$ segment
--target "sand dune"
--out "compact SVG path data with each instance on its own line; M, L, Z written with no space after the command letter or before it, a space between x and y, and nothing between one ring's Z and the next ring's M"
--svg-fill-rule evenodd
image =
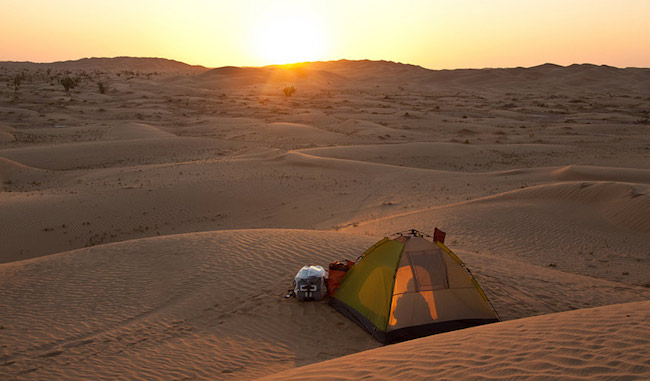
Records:
M500 195L479 203L466 203L467 198L476 199L488 194L498 195L509 189L556 182L556 168L536 169L476 174L437 171L317 157L274 150L245 150L230 158L206 159L200 162L186 162L132 166L135 160L154 162L160 158L175 159L171 154L153 153L154 139L147 150L149 157L133 150L133 161L127 161L127 147L143 147L143 144L123 146L125 154L117 163L109 151L90 150L109 142L88 147L84 145L58 145L70 149L79 146L96 162L94 170L47 172L47 178L12 185L9 189L52 193L45 199L16 193L6 194L4 235L24 238L8 243L4 257L16 260L95 244L147 236L221 228L274 227L300 228L306 226L322 228L346 228L349 232L375 235L388 234L403 230L403 226L414 226L424 231L431 231L435 225L453 231L457 241L465 243L467 233L484 232L472 239L470 248L479 249L489 241L489 252L530 253L540 245L557 250L564 245L577 253L599 252L616 253L626 252L631 262L643 254L644 237L634 238L647 219L643 213L648 197L632 197L639 189L622 184L610 187L606 184L592 188L581 182L565 187L548 186L540 189L561 189L555 194L545 194L527 189L516 191L506 200ZM608 215L594 215L593 206L580 198L604 187L614 191L603 194L621 197L598 204L599 212L608 211ZM567 244L558 239L546 239L542 226L568 238L582 221L591 221L584 236ZM516 246L503 247L491 237L518 236L523 231L531 240L516 240ZM495 227L482 224L483 220L472 218L474 214L489 215L494 222L501 221L503 231L496 233ZM79 162L71 155L63 155L71 166ZM567 214L566 205L574 205L580 212ZM528 221L523 225L510 223L517 216ZM32 229L9 223L11 219L22 222ZM565 200L562 192L568 192L574 199ZM541 209L539 220L530 211ZM637 231L628 232L625 227L637 227ZM190 157L197 157L197 153L184 151ZM28 240L29 236L38 236L38 240ZM160 147L183 147L167 144ZM115 166L103 170L98 166ZM42 154L43 161L51 156ZM460 205L440 206L460 202Z
M648 232L648 186L639 184L575 182L540 186L505 193L481 199L361 223L356 227L347 227L343 231L371 234L389 234L400 230L402 226L415 226L422 230L431 232L435 226L454 232L454 242L467 250L486 252L516 258L525 258L533 263L543 266L553 266L568 271L634 284L643 284L650 270L647 253L650 244ZM515 241L507 237L521 237Z
M167 378L174 377L225 378L251 378L376 347L377 343L353 323L322 303L300 303L282 298L296 269L305 263L324 264L334 259L354 258L377 239L331 232L272 229L223 231L175 235L98 246L30 260L0 265L0 280L3 291L0 302L5 312L2 319L3 355L9 365L0 369L7 376L27 375L31 377L80 379L91 377ZM459 252L486 289L504 320L552 312L645 299L650 295L649 290L527 265L495 257ZM516 320L517 326L526 327L528 323Z
M351 353L377 344L368 342L361 329L345 338L346 344L326 349L306 345L314 333L312 326L334 328L353 325L321 303L303 304L283 298L295 267L305 262L324 262L335 258L356 256L359 250L371 243L373 239L322 232L270 230L252 230L188 234L132 241L69 252L28 261L2 265L0 269L3 292L0 303L3 307L3 355L11 365L1 369L6 376L30 373L33 378L86 378L92 375L105 377L168 378L176 374L201 378L231 376L239 378L259 375L335 356L342 350Z
M341 144L346 141L347 136L341 135L306 124L300 123L291 123L273 122L275 123L262 124L256 123L250 126L235 129L224 137L227 139L233 141L262 143L272 141L274 147L285 147L289 149L295 147L300 147L312 145L316 142L325 142L328 144ZM214 128L223 131L220 125Z
M39 69L52 68L60 70L97 70L118 71L122 70L139 71L148 71L175 72L179 73L186 72L192 73L201 72L207 70L204 66L190 65L177 61L160 58L115 57L113 58L98 58L94 57L76 60L47 63L17 62L0 62L0 65L12 69Z
M650 184L607 182L584 182L574 183L570 182L557 184L538 186L510 192L494 197L496 199L537 199L568 200L572 202L591 205L602 214L603 218L608 220L613 224L641 233L650 233L650 227L647 223L647 217L650 213Z
M103 140L123 140L146 139L151 139L175 137L175 135L171 133L162 130L160 127L148 124L140 123L127 123L123 124L111 125L103 135Z
M333 73L304 66L300 65L274 66L270 66L258 68L223 67L210 70L204 73L199 77L202 85L214 88L222 87L236 87L260 84L264 85L269 84L281 85L284 86L291 83L298 84L307 84L311 87L322 87L333 88L344 83L345 78Z
M530 68L465 70L439 71L431 72L430 81L437 83L441 82L445 85L480 87L496 89L500 88L527 87L533 84L537 87L559 89L569 86L577 86L597 91L600 86L607 86L610 90L627 91L631 90L645 92L648 84L648 69L637 69L633 68L621 69L605 66L599 66L587 64L581 65L577 64L565 67L551 64L546 64Z
M650 302L646 301L555 314L501 323L442 334L376 349L281 373L264 379L291 380L329 379L348 380L365 378L387 380L398 378L429 379L434 375L438 379L589 379L598 378L631 379L644 378L649 370L648 362Z
M647 322L650 294L650 131L648 122L650 70L587 65L560 66L549 64L528 68L439 71L394 62L342 61L256 68L225 67L211 70L166 60L119 58L45 64L0 63L0 80L9 83L19 74L24 82L0 93L0 379L248 379L276 374L278 378L445 378L649 378ZM381 348L367 333L323 303L301 303L283 297L299 267L345 258L353 259L381 237L413 227L429 234L437 226L447 232L447 244L467 263L505 322ZM64 73L79 80L78 86L67 91L57 82ZM297 88L291 97L282 92L285 85Z
M0 183L2 186L0 189L5 192L10 191L13 189L23 189L41 184L52 178L51 174L37 168L30 167L14 161L0 157Z
M577 181L581 180L592 181L610 181L645 184L650 184L650 170L646 169L628 168L587 167L571 165L556 170L552 173L560 180L565 181Z
M507 168L515 161L530 163L534 160L539 164L548 164L554 158L560 159L572 148L561 145L543 144L473 145L442 142L419 142L415 143L372 145L368 144L357 146L322 147L300 150L304 153L319 156L381 163L409 167L456 171L460 169L475 172L479 171L483 172ZM467 158L480 155L482 159L481 165L466 166Z
M648 69L642 68L620 69L605 65L577 64L565 67L552 64L546 64L528 68L503 69L497 68L454 70L429 70L418 66L384 61L341 61L305 63L302 67L306 70L322 70L346 77L385 84L402 80L402 85L418 82L440 87L461 86L500 88L526 87L533 83L537 86L562 88L566 86L578 86L596 89L605 84L611 89L625 90L627 85L636 91L643 91L648 88Z
M35 168L31 168L23 164L19 163L15 161L0 157L0 173L1 173L8 178L15 174L32 173L39 172L39 170Z
M304 228L337 228L390 215L464 200L468 197L479 197L488 192L539 180L537 172L516 176L499 176L476 174L479 188L467 189L468 174L426 170L355 161L316 157L296 152L252 148L238 151L226 156L192 161L139 165L139 161L178 160L171 153L163 154L154 150L157 143L177 141L173 140L152 140L146 152L126 149L144 147L142 140L54 145L52 151L47 147L36 147L17 151L41 165L54 165L60 161L48 161L52 152L67 152L59 163L72 167L79 163L72 154L78 146L94 167L71 170L46 171L47 179L5 187L13 192L3 194L5 214L1 215L0 234L17 238L7 242L2 261L23 259L96 244L149 236L215 229L261 227ZM104 147L123 147L125 154L118 162L112 155L113 151L96 149ZM185 150L186 159L199 156L200 152ZM166 143L160 147L184 147ZM446 178L443 185L439 180L443 174ZM411 183L414 177L418 178L418 185ZM200 144L215 144L206 139Z
M255 67L223 67L206 71L201 74L200 79L204 86L211 88L226 88L256 85L295 83L323 89L335 89L339 87L349 87L360 81L377 86L389 86L413 89L425 86L441 89L459 88L488 89L526 88L534 84L537 88L564 89L568 86L576 86L597 91L603 86L620 91L639 91L647 95L648 81L648 68L634 68L620 69L604 65L600 66L586 64L563 67L558 65L546 64L528 68L505 69L497 68L453 70L430 70L414 65L383 61L341 61L311 62L289 65L276 65L259 68Z
M43 169L58 170L67 170L85 168L99 168L129 166L159 162L158 157L164 156L166 162L170 158L174 161L180 162L184 161L218 157L227 151L227 147L214 140L201 140L194 138L152 138L147 140L139 139L120 141L85 142L43 146L37 146L0 150L0 155L23 164Z
M386 166L313 157L273 150L244 150L229 157L191 162L129 166L125 163L107 162L115 168L97 168L48 172L49 180L10 188L13 192L3 194L4 200L0 234L17 238L8 242L2 256L4 261L22 259L95 244L147 236L221 228L276 227L300 228L305 226L331 228L341 221L371 217L379 211L393 208L384 202L403 204L410 196L393 196L403 186L399 183L409 178L413 170L398 168L387 172ZM392 186L378 191L367 186L376 181L395 182ZM422 198L436 179L431 177L418 193ZM98 149L93 160L111 160L109 150L103 157ZM157 159L157 155L151 155L151 160ZM42 155L44 161L50 156ZM77 161L69 160L71 166Z

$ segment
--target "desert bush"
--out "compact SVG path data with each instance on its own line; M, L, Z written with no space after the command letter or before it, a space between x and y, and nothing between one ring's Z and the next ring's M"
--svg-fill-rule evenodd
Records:
M41 76L42 80L47 81L51 80L52 74L52 68L50 67L51 68L46 68Z
M69 90L76 87L79 82L79 78L75 78L67 76L59 80L59 83L63 86L66 92L69 92Z
M18 91L22 82L22 77L19 75L17 75L12 78L12 84L14 88L14 91Z
M14 91L18 91L22 83L26 78L27 77L24 71L19 73L13 76L11 81L10 86L13 86L14 90Z
M120 73L127 77L127 81L129 79L135 78L133 77L139 76L139 72L137 73L133 71L127 70L122 70Z
M292 96L295 92L296 90L294 86L285 86L283 89L283 93L288 97Z

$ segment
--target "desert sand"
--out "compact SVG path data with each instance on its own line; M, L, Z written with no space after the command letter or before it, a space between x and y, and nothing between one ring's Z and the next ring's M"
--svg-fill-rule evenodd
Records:
M0 128L0 378L7 379L301 379L424 379L593 378L649 379L650 371L650 69L579 65L565 67L549 64L528 68L437 71L385 61L336 61L284 66L205 68L168 60L123 58L39 64L0 61ZM305 264L321 264L344 258L353 259L384 236L412 228L431 234L435 226L447 232L447 245L466 262L504 321L382 347L370 335L322 302L302 303L284 297L296 272ZM78 83L66 92L60 81L68 76ZM295 85L296 93L285 97L283 87Z

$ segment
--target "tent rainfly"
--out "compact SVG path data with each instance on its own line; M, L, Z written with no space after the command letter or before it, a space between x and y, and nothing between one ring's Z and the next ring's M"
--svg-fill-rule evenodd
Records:
M345 276L340 287L330 300L328 304L372 334L381 343L388 344L443 332L500 321L498 315L467 267L452 251L443 244L445 234L437 229L433 241L427 240L422 233L412 229L406 234L399 233L395 239L385 238L367 250Z

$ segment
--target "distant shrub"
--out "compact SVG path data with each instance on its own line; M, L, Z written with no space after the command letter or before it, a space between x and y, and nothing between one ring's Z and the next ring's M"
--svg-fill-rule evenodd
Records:
M20 73L15 75L12 78L11 84L16 92L18 91L22 83L27 77L24 71Z
M288 97L292 96L295 92L296 90L294 86L287 86L283 88L283 93Z
M69 90L76 87L79 82L79 78L74 78L67 76L59 80L60 83L64 88L66 92L69 92Z

